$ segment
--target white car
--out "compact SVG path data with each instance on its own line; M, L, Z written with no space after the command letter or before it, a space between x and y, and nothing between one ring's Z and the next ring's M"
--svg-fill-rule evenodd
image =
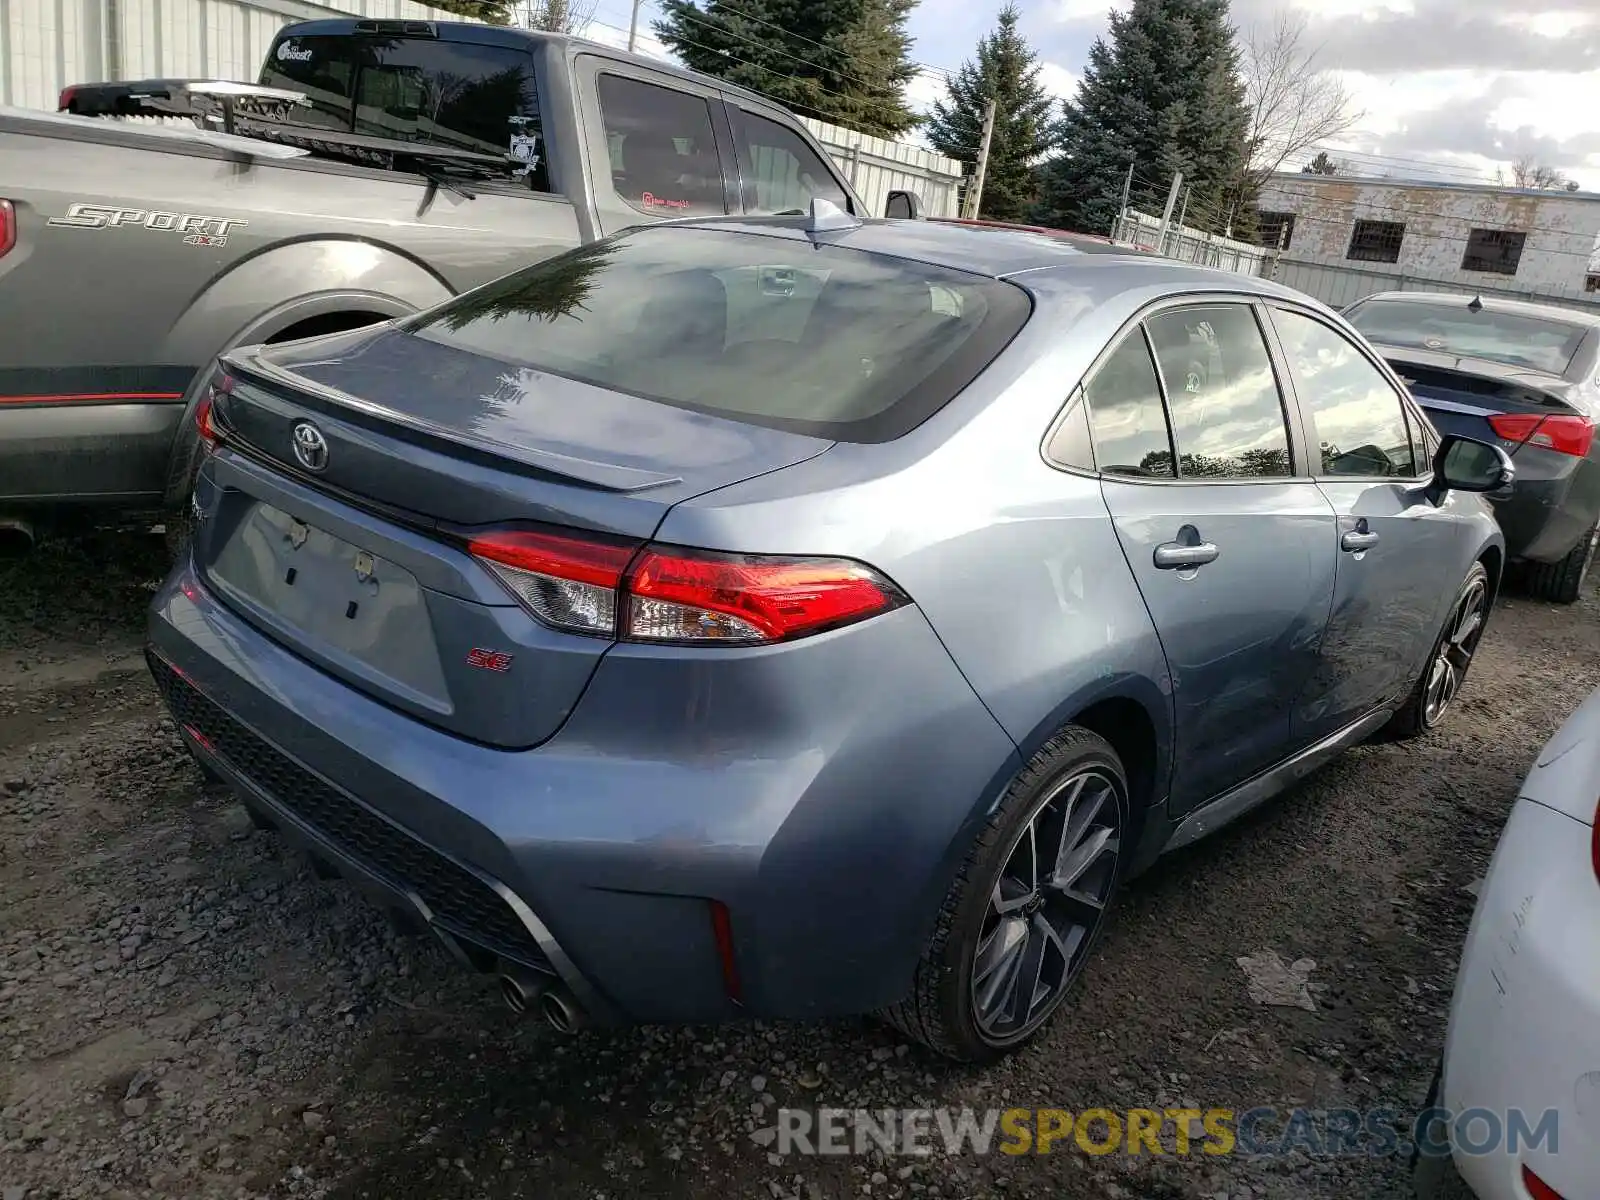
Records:
M1595 1200L1600 1197L1600 818L1600 695L1597 689L1544 747L1522 786L1483 881L1458 973L1440 1075L1433 1104L1450 1115L1436 1128L1447 1134L1457 1181L1448 1181L1450 1160L1420 1158L1416 1173L1419 1196L1456 1195L1462 1182L1481 1200Z

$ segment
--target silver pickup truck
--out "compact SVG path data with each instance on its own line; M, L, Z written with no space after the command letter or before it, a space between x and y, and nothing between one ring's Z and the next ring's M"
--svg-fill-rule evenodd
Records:
M795 117L763 98L713 79L581 40L483 25L346 19L288 25L275 40L255 86L159 80L68 87L57 115L0 108L0 541L24 547L42 522L109 511L181 524L196 444L190 417L213 358L234 347L306 337L408 315L537 260L643 222L712 213L771 213L802 209L817 195L862 214L861 199ZM893 194L891 215L918 216L915 196ZM114 118L192 114L186 123Z

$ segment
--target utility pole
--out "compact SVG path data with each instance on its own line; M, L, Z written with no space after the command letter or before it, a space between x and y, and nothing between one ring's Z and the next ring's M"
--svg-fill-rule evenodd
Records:
M638 22L642 0L633 0L627 48L629 52L635 52Z
M1192 191L1192 186L1186 186L1183 195L1179 210L1179 215L1177 220L1178 238L1178 246L1181 251L1184 241L1184 230L1188 199Z
M1168 235L1174 210L1183 180L1183 175L1181 171L1176 171L1173 176L1165 206L1160 227L1158 253L1165 254Z
M996 102L992 99L987 103L982 136L972 186L969 193L967 205L968 211L966 215L970 219L976 219L979 214L996 113Z
M1131 161L1126 175L1119 212L1112 231L1112 238L1115 242L1122 235L1126 222L1131 193L1131 186L1133 178L1135 162Z

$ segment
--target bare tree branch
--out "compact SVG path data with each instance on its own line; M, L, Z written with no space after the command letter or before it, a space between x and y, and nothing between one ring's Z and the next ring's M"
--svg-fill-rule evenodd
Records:
M599 5L599 0L517 0L512 6L512 23L523 28L559 33L581 34L594 19Z
M1352 95L1342 81L1317 63L1320 48L1306 45L1307 16L1300 12L1285 10L1277 13L1269 27L1256 29L1243 39L1241 62L1251 120L1246 173L1240 188L1243 203L1252 203L1267 179L1289 160L1320 143L1345 133L1365 115L1354 107Z
M1511 164L1512 186L1525 189L1550 190L1576 190L1563 173L1553 167L1539 163L1530 155L1521 156ZM1497 178L1500 173L1497 169Z

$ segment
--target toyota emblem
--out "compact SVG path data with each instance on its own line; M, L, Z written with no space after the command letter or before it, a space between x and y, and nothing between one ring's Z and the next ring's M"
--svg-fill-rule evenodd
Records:
M307 421L300 421L294 425L292 432L293 448L295 457L302 467L314 472L320 472L326 467L329 453L328 445L323 435L316 426Z

